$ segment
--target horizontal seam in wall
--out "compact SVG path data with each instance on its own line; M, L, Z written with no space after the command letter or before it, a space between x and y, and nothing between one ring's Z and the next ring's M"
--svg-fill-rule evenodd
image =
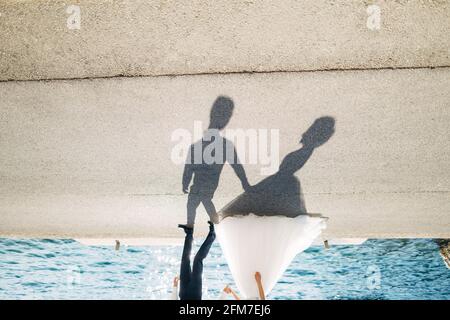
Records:
M194 73L166 74L132 75L120 74L108 76L88 77L60 78L50 78L28 79L14 79L0 80L0 83L11 82L36 82L59 81L82 80L110 79L121 78L149 78L172 77L198 76L219 75L236 75L243 74L241 75L263 74L286 73L292 74L293 73L303 73L326 72L341 72L364 71L394 70L402 70L439 69L449 68L450 65L444 65L440 66L418 67L391 67L369 68L358 68L336 69L331 68L325 69L299 70L281 70L259 71L240 71L218 72L202 72Z

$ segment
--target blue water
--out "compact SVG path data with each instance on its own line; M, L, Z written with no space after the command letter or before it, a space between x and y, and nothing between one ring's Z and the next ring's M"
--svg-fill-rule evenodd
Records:
M174 246L146 247L123 247L118 252L107 246L86 246L72 240L34 240L0 239L0 299L165 299L169 295L172 279L178 272L181 247ZM312 247L298 255L268 298L275 299L450 299L450 270L446 268L439 254L437 246L432 239L414 239L410 240L370 240L359 246L334 246L327 250L322 247ZM204 299L216 298L225 284L230 284L235 288L229 270L216 242L205 262L204 280L205 288ZM202 242L197 241L197 247Z

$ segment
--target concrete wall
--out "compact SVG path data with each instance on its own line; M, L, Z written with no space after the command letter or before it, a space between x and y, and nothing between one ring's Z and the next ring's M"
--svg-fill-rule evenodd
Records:
M190 76L0 83L0 178L0 236L117 237L164 237L181 235L174 225L184 221L186 196L181 193L182 166L172 163L170 156L173 145L170 134L179 127L192 130L195 119L207 123L211 104L218 95L227 94L235 100L236 108L229 128L280 128L280 157L297 148L300 135L319 116L330 115L336 118L336 134L328 143L318 149L298 175L301 180L307 207L310 212L319 212L331 218L326 237L450 237L450 108L450 68L435 69L319 72ZM230 168L226 165L215 200L218 209L241 192L240 184ZM260 165L245 165L251 184L261 180ZM199 225L206 225L206 215L202 211L199 215Z
M267 71L295 71L332 69L422 67L450 66L449 48L450 2L442 0L381 1L335 0L236 1L191 1L187 2L172 0L141 1L75 0L71 1L51 0L19 1L9 0L0 2L0 80L14 80L127 76ZM376 3L381 9L381 30L370 30L367 26L367 6ZM79 5L81 12L80 30L67 28L67 7L72 4Z
M159 238L180 236L174 225L184 220L186 198L181 192L181 167L170 160L172 131L181 128L192 130L195 119L207 123L210 106L218 94L227 94L235 100L237 107L229 128L280 129L280 157L297 148L300 135L320 115L333 115L337 122L337 132L330 142L318 150L299 174L308 210L331 217L326 237L450 237L450 145L449 112L450 96L450 3L438 0L384 1L305 0L267 1L131 1L84 0L71 2L46 0L26 1L9 0L0 2L0 236ZM214 201L219 209L241 192L240 186L231 169L226 167ZM367 6L377 4L381 10L380 30L367 28ZM71 30L66 9L72 4L80 7L80 28ZM260 165L245 165L252 184L261 181ZM130 76L135 78L41 81L14 81L20 80L96 78ZM403 70L335 71L323 72L319 70L377 69L407 68ZM274 72L285 72L241 74L245 72ZM207 220L203 212L199 220Z

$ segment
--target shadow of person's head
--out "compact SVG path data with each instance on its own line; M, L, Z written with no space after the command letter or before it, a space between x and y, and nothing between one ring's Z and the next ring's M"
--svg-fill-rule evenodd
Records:
M303 133L300 142L306 147L310 147L315 148L320 146L327 142L335 132L335 118L328 116L317 118L314 122L307 130L307 131Z
M228 97L224 96L219 96L215 101L211 109L210 116L210 120L209 129L215 129L222 130L229 122L231 118L234 108L234 103L232 99Z

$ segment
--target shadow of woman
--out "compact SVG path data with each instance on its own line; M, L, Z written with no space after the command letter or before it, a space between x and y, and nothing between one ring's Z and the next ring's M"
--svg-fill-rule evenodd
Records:
M266 216L281 215L289 217L295 217L302 214L307 214L305 203L302 193L300 181L294 174L303 167L312 155L315 149L328 141L335 132L335 119L327 116L316 119L306 132L304 132L300 141L303 146L299 149L287 154L280 165L278 172L266 178L230 202L220 212L221 219L230 216L253 214L261 216Z

